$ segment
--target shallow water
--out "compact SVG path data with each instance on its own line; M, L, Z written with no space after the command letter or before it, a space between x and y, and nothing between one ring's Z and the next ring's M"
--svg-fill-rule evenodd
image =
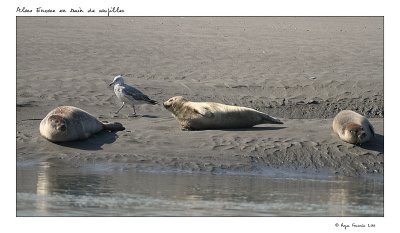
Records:
M383 216L383 182L378 180L353 178L328 177L322 178L287 176L228 174L219 174L164 171L140 171L113 164L69 164L58 161L46 162L31 162L17 162L17 216Z

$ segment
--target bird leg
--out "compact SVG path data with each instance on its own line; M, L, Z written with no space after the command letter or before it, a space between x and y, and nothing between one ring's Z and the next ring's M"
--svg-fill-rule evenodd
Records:
M117 112L114 113L117 114L118 114L120 110L124 107L125 103L123 102L122 106L119 108Z
M133 103L132 106L134 111L133 115L128 115L128 117L139 117L136 113L135 107Z
M135 109L135 107L132 103L132 105L134 112L133 116L136 117L137 115Z

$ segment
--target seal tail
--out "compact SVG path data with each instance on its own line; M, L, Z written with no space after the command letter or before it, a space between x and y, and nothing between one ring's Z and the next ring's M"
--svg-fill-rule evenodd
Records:
M270 116L266 114L264 114L262 115L263 123L276 124L284 124L283 122L276 118Z
M103 121L103 126L104 130L115 131L120 131L125 130L125 128L121 123L117 122L112 123L104 122Z

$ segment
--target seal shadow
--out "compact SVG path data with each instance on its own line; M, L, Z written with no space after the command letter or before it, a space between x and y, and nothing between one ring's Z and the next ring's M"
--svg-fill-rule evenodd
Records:
M55 143L59 145L72 148L84 150L92 150L90 151L98 150L102 150L102 146L106 144L110 144L115 142L118 137L118 136L115 132L107 131L104 130L100 132L90 136L88 139L78 141L62 142Z
M360 147L364 149L371 150L381 153L384 153L384 136L379 134L375 134L375 137L370 141L366 143L361 145Z
M221 129L221 131L264 131L279 130L287 128L288 127L251 127L249 128L239 128L225 129Z

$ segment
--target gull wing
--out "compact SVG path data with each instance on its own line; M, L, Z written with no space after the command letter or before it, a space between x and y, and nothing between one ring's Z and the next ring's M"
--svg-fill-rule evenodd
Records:
M151 103L156 102L152 100L146 95L139 90L133 87L128 85L124 85L122 89L122 93L130 99L138 101L145 101Z

